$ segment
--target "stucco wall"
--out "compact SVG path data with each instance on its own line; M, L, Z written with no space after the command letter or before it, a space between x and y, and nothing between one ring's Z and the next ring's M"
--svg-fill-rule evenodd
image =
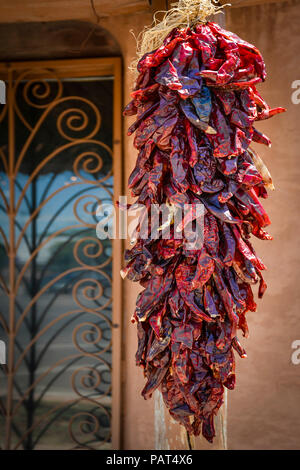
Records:
M259 301L258 312L249 314L250 337L243 342L249 358L245 360L237 360L237 385L235 391L228 393L228 443L230 449L300 449L300 365L293 365L291 361L291 343L300 338L299 303L300 290L299 285L299 180L300 176L299 153L300 142L299 129L300 105L291 103L292 82L300 78L299 60L300 40L299 34L300 14L300 1L290 1L246 8L231 9L227 14L227 28L254 44L261 50L267 66L268 80L258 88L271 106L282 106L287 108L287 113L275 117L270 120L260 123L257 127L272 139L272 149L256 144L256 149L264 159L272 174L276 189L264 203L272 222L269 232L274 236L274 240L255 243L258 252L268 267L265 277L268 284L268 288L262 301Z

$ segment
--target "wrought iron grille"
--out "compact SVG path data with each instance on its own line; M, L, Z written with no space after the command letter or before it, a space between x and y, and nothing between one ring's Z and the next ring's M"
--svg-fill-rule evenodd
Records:
M0 339L6 343L6 364L0 367L0 431L1 449L65 449L80 448L89 449L110 448L111 442L112 380L112 244L109 239L100 241L96 236L96 210L99 203L112 201L114 196L113 155L113 114L114 86L113 77L89 78L78 77L64 79L59 67L24 66L11 67L7 77L7 105L0 110L0 284L1 294L0 317Z

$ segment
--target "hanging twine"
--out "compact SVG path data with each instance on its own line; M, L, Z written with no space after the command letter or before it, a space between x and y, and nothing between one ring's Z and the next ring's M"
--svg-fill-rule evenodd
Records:
M199 23L206 23L209 16L220 13L225 6L229 6L230 4L219 6L215 0L178 0L178 2L171 4L171 8L167 11L158 11L154 14L152 25L145 27L136 38L132 30L131 32L135 37L137 44L137 50L136 57L129 68L135 72L138 61L148 52L150 52L156 49L162 45L164 40L174 28L183 28L192 27ZM158 19L158 14L160 17L162 13L163 15L162 19Z

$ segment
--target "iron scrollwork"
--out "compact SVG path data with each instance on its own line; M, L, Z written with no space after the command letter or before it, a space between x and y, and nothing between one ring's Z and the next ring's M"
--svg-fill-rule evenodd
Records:
M109 447L111 438L111 315L112 251L110 241L96 238L96 210L99 202L112 200L113 185L110 125L111 92L109 82L105 82L106 89L101 92L102 83L63 82L55 76L55 70L12 71L8 82L8 101L0 116L0 239L1 336L7 340L7 363L2 369L0 396L1 425L3 429L1 447L5 449L64 448L96 449ZM88 89L93 96L100 96L100 103L96 103L85 94Z

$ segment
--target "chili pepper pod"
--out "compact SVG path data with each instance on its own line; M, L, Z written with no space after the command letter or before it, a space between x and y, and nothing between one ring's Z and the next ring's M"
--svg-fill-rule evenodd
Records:
M125 109L124 114L138 116L128 133L135 133L134 144L139 153L135 167L129 179L129 185L137 203L145 206L145 221L151 220L153 204L166 205L170 211L164 223L158 224L155 231L146 228L146 237L138 239L134 247L126 251L127 266L122 275L140 283L144 290L139 294L133 319L137 323L138 337L137 364L143 367L146 381L142 394L148 400L156 389L161 390L164 401L172 417L187 428L188 432L198 435L201 431L206 439L212 443L215 434L213 419L223 402L224 387L232 389L235 383L235 368L234 349L242 358L247 356L236 336L239 329L245 337L249 334L245 313L257 310L251 286L259 285L259 298L267 288L261 272L265 267L254 251L248 239L252 235L264 239L272 238L263 229L271 223L259 199L267 195L265 187L272 188L272 179L262 161L249 147L253 141L269 145L269 139L254 128L255 121L265 119L283 111L281 107L271 110L256 90L255 84L266 79L264 60L257 48L212 22L202 22L183 27L174 27L160 45L142 56L137 66L138 74L131 102ZM197 219L193 206L202 205L203 240L201 246L188 250L185 230ZM180 221L176 220L177 211L188 203L191 208ZM180 0L179 7L188 4L188 0Z

